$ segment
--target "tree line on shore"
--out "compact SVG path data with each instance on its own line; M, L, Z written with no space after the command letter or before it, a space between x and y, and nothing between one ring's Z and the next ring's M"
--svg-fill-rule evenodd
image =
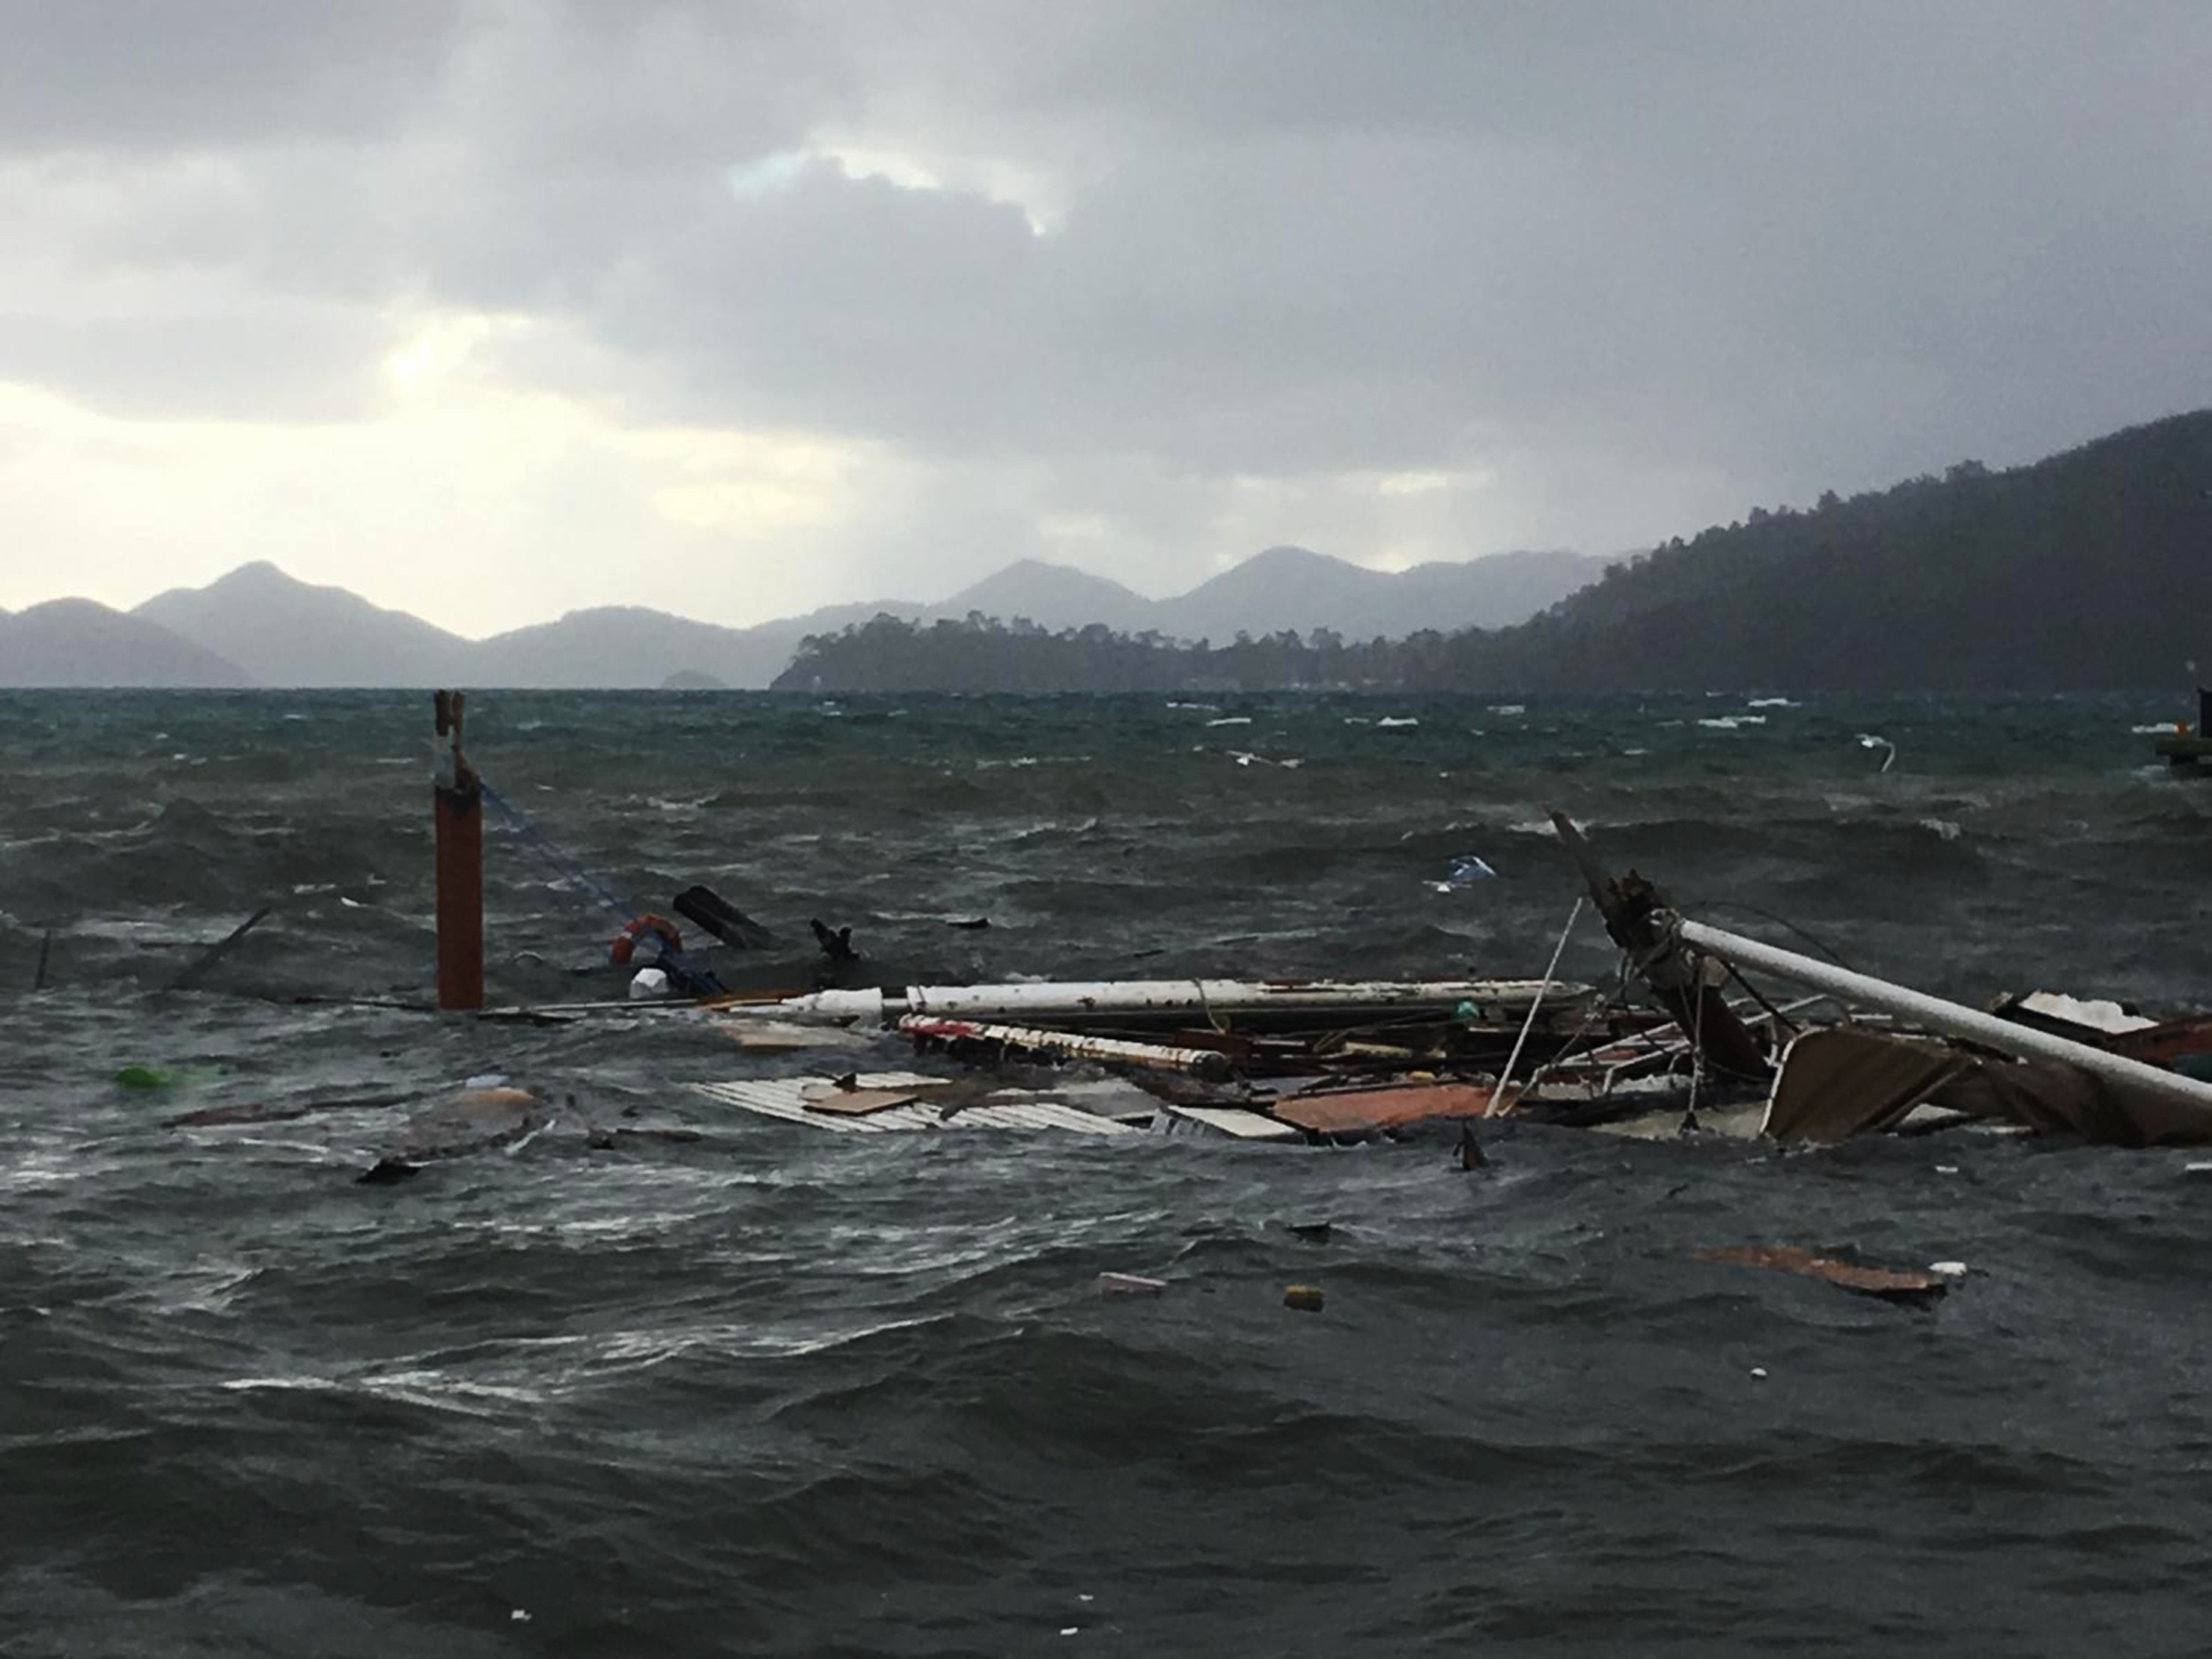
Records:
M2071 690L2168 685L2185 675L2184 659L2212 657L2212 410L2132 428L2032 465L1999 471L1972 460L1847 499L1825 493L1810 508L1753 508L1744 520L1666 541L1520 626L1350 641L1327 629L1193 642L1094 626L1056 631L980 615L919 624L887 616L803 640L778 687L821 691L1051 692L1337 687L1399 690L1542 691L1762 687L1810 690Z

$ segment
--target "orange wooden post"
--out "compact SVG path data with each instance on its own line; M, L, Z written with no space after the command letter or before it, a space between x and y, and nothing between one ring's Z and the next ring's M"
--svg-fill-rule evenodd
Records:
M441 690L434 694L437 734L451 738L450 764L441 767L434 787L437 1006L442 1010L475 1010L483 1007L482 801L480 783L461 752L464 693Z

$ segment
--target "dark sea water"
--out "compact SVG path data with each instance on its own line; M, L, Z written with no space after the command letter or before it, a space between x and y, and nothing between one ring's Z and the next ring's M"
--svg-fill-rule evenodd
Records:
M11 1655L1869 1653L2197 1654L2212 1646L2212 1176L2189 1157L1952 1137L1783 1155L1736 1142L1643 1143L1524 1127L1470 1175L1432 1144L1295 1150L1150 1136L830 1135L722 1109L687 1084L809 1069L806 1057L748 1057L700 1020L640 1010L543 1026L416 1012L430 981L428 699L363 694L0 694L0 1647ZM794 701L750 696L482 693L470 709L472 757L549 841L645 908L704 880L782 939L756 973L810 974L809 917L845 926L890 981L1212 972L1540 973L1577 890L1542 820L1557 805L1702 917L1787 941L1784 921L1863 968L1968 1000L2043 986L2168 1009L2212 1005L2212 789L2145 763L2159 699L1747 705L1740 697L1531 704L1341 698ZM561 1132L387 1188L356 1185L395 1116L373 1107L246 1127L162 1128L184 1109L445 1090L488 1073L701 1138L599 1152ZM613 921L488 819L490 994L503 1004L619 998L603 956ZM1928 1310L1690 1258L1706 1245L1851 1246L1893 1266L1961 1259L1973 1276ZM262 903L276 911L193 992L161 988ZM1616 964L1586 919L1565 966L1595 981ZM1102 1299L1106 1270L1169 1279L1158 1300ZM1498 879L1439 893L1446 861L1472 852ZM1281 1305L1288 1282L1326 1290L1317 1316ZM129 1064L168 1069L167 1088L118 1087ZM49 925L49 988L29 988ZM889 1042L859 1064L913 1065Z

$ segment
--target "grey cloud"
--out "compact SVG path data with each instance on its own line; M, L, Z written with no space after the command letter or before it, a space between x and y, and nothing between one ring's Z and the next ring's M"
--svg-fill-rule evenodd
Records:
M360 136L386 131L424 108L468 19L462 0L0 0L0 141L20 152L264 144L309 135Z
M246 310L178 317L156 314L70 323L0 316L0 379L68 387L73 395L113 415L145 419L246 418L271 422L318 422L360 418L376 407L375 363L389 334L374 316L351 310L306 304L264 302Z
M2211 9L2180 5L1553 5L1212 3L727 5L705 0L314 8L216 5L181 39L172 8L90 5L25 13L33 50L0 74L0 146L182 152L113 163L130 187L72 246L87 263L232 270L304 307L418 301L555 316L629 364L638 410L707 423L766 423L880 439L946 468L945 526L994 548L1052 514L1109 514L1128 559L1163 559L1217 517L1233 477L1305 480L1366 470L1491 468L1516 526L1554 511L1553 541L1613 533L1642 501L1654 535L1702 490L1732 507L1861 485L1969 453L2002 461L2202 399L2212 335L2198 293L2212 259ZM1036 236L1020 208L971 187L917 191L813 161L769 189L732 190L738 169L826 136L1024 167L1057 179L1065 210ZM123 396L128 342L39 345L0 335L16 368ZM343 346L298 352L301 376L347 384ZM143 403L178 395L177 376L153 372L133 394ZM273 410L307 393L270 384Z
M2208 246L2201 189L2202 120L2172 58L2060 15L2027 29L2017 7L1917 16L1882 9L1836 22L1746 9L1585 12L1547 23L1529 9L1175 7L1052 12L1034 29L890 27L872 51L894 106L915 100L891 58L944 100L943 127L1064 150L1054 127L1122 119L1109 166L1078 191L1064 232L1038 242L1006 206L811 172L780 197L736 202L692 185L668 218L569 271L563 301L611 338L676 364L704 408L868 432L939 450L1134 448L1239 471L1436 463L1497 429L1610 424L1667 453L1725 445L1761 471L1808 447L1773 416L1832 399L1830 453L1901 441L1929 442L1922 423L2022 359L2054 358L2047 392L2076 379L2063 324L2120 307L2204 337L2182 313ZM2147 173L2167 178L2180 211L2146 216L2100 292L2115 182ZM2097 131L2052 127L2053 95L2092 68L2136 94L2100 105ZM2174 380L2145 362L2114 402L2159 397Z

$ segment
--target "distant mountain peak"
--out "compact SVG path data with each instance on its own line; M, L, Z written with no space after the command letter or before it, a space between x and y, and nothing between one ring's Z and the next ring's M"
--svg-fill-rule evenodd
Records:
M1350 637L1401 636L1419 629L1519 621L1595 573L1539 570L1501 584L1516 556L1543 564L1572 556L1510 556L1468 565L1433 564L1402 576L1360 567L1298 545L1276 544L1172 599L1153 600L1104 575L1039 556L1021 557L935 605L885 602L839 605L738 630L631 605L592 605L472 642L337 586L303 581L269 558L243 562L203 587L175 587L140 605L131 615L164 631L139 640L143 661L113 672L161 673L180 684L256 680L269 685L653 685L681 669L737 686L769 684L804 635L864 622L880 613L927 619L981 614L1010 623L1021 617L1054 632L1098 624L1117 631L1194 639L1328 627ZM41 623L42 640L70 619L60 612ZM112 626L94 617L75 624L114 636ZM187 641L206 657L178 655Z
M149 619L117 611L88 599L66 598L33 606L18 614L0 616L0 684L16 686L246 686L253 678L237 665Z
M348 591L336 586L319 586L295 577L270 559L258 559L238 565L199 590L173 589L172 592L222 593L229 596L289 592L343 592Z
M1006 619L1024 616L1044 627L1059 628L1100 622L1116 628L1142 627L1149 622L1154 603L1111 579L1074 567L1030 557L1018 560L928 609L930 614L961 617L974 611Z
M243 563L203 588L174 587L144 602L131 614L153 622L240 665L265 684L312 686L447 683L468 651L468 641L408 614L379 606L343 587L304 582L266 559Z

